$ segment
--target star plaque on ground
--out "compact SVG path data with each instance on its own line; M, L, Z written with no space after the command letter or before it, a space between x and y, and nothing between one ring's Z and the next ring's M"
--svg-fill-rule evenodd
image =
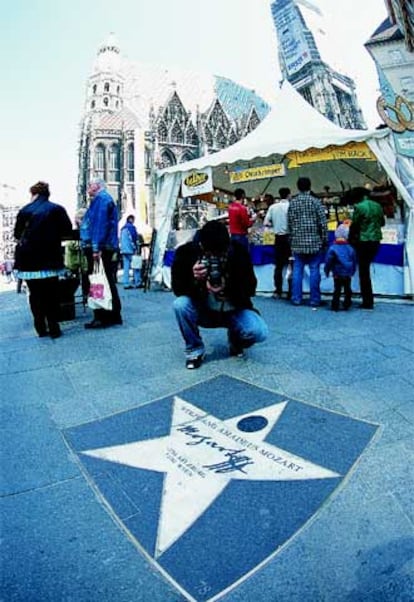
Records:
M66 430L65 436L102 496L139 547L189 600L205 601L216 599L250 575L267 559L271 559L319 509L326 499L340 484L374 434L377 426L281 396L232 378L220 376L173 395L100 421Z

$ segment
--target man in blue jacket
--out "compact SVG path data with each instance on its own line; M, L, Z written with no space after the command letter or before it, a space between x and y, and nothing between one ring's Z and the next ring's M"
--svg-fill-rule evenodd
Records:
M88 194L91 199L89 207L83 219L80 229L80 234L82 245L88 258L90 273L95 263L102 259L104 269L110 288L112 296L112 310L94 309L94 319L85 325L86 329L103 328L122 324L121 309L121 304L116 284L116 278L113 267L113 258L118 250L118 212L115 204L111 196L106 189L106 184L101 178L95 178L89 183Z

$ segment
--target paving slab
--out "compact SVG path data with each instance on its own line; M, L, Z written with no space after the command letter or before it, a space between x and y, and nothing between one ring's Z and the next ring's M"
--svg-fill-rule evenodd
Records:
M83 330L91 312L78 306L76 320L62 323L63 337L55 341L35 337L25 295L13 291L0 293L0 357L2 424L2 535L5 541L1 577L6 600L143 601L214 600L216 595L227 601L300 602L404 602L413 599L413 522L414 448L413 428L414 304L377 301L374 312L331 312L327 306L314 311L262 296L254 301L269 325L269 340L248 350L244 359L229 358L225 330L202 330L208 354L200 370L185 370L182 340L173 318L171 293L160 291L120 291L123 307L124 326L93 332ZM94 450L103 438L112 447L151 439L167 434L172 426L171 409L175 394L186 391L188 402L226 421L242 413L254 418L256 409L289 400L275 427L267 434L269 445L289 446L290 453L341 474L339 486L323 493L329 479L315 483L234 481L170 547L157 533L167 486L163 473L78 454L80 442ZM366 447L350 455L359 445L357 435L344 427L352 423L376 430ZM270 542L270 535L279 537L275 552L258 561L262 542ZM179 512L166 529L170 536L190 512ZM205 544L197 549L197 531ZM348 456L353 469L345 470ZM308 519L299 514L308 507Z
M120 530L103 506L97 502L93 492L82 477L70 481L5 498L0 501L1 513L8 519L3 522L2 581L2 590L5 600L16 602L71 600L93 601L112 600L127 602L134 600L149 600L178 602L183 599L150 565Z

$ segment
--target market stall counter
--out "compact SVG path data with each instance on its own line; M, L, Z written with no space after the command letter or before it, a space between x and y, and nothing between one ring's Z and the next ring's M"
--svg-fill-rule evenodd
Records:
M390 225L383 228L383 241L380 246L378 253L371 267L373 290L377 294L401 296L404 294L403 275L404 256L403 225ZM273 280L275 253L273 244L258 244L250 243L250 253L258 283L257 292L272 292L274 288ZM164 256L163 279L166 286L171 288L171 278L170 271L174 256L174 249L168 249ZM333 278L325 276L322 264L321 269L321 290L324 294L333 292ZM358 271L352 279L352 292L359 292ZM305 293L309 290L309 273L306 266L303 285ZM334 241L334 231L329 231L329 243ZM285 282L283 287L287 290L287 283Z

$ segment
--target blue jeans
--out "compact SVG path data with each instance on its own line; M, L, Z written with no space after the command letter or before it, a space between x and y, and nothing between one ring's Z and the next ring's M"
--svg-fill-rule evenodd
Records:
M297 305L302 302L302 287L304 267L306 264L309 265L310 277L310 306L318 306L321 300L320 285L321 276L320 273L320 266L323 260L324 254L320 252L313 254L303 254L293 252L294 259L292 281L292 303Z
M249 249L249 244L248 235L242 234L232 234L230 238L231 238L232 241L236 241L243 245L248 251Z
M123 277L122 282L123 286L129 286L130 282L130 277L129 277L131 266L132 254L122 254L123 264ZM141 270L137 269L133 269L133 279L135 287L141 285Z
M175 299L173 306L178 324L185 343L186 359L193 359L203 354L205 350L204 344L199 331L199 326L206 328L227 328L229 342L235 346L242 348L247 348L258 342L262 342L267 338L268 328L262 317L251 309L244 309L227 312L220 312L212 311L203 305L197 303L188 296L180 296Z

